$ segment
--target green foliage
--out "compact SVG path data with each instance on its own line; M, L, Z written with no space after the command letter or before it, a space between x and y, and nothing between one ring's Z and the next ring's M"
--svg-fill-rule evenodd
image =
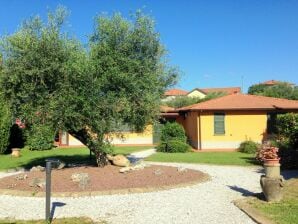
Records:
M199 102L200 102L200 98L198 97L179 96L175 97L174 99L164 102L167 106L175 108L179 108L195 104Z
M248 93L250 94L257 95L261 95L271 97L280 98L284 98L294 100L298 100L298 88L297 86L293 87L290 83L285 82L281 82L279 83L271 86L262 84L257 84L250 87L249 86Z
M172 123L168 122L163 126L163 127L161 131L161 138L160 138L162 142L166 142L172 140L177 140L185 143L187 139L183 127L179 124L175 122Z
M225 94L227 93L219 92L211 92L213 93L208 93L204 98L194 97L182 96L178 96L175 98L164 103L168 106L176 108L179 108L191 105L198 103L199 103L213 99L227 95Z
M248 89L248 94L257 95L263 95L264 92L266 88L270 87L269 86L264 84L257 84L250 86Z
M37 124L33 124L27 132L26 144L30 150L48 150L53 148L55 133L52 128L44 124L42 125Z
M46 124L51 127L69 132L85 144L95 153L99 166L107 165L106 153L109 143L106 138L106 134L115 131L120 125L127 124L135 130L141 130L150 122L157 118L159 111L160 98L166 88L175 82L178 74L177 69L169 66L166 60L166 52L155 29L153 20L149 17L138 11L132 19L126 19L117 13L110 17L102 16L96 18L94 32L91 36L88 49L84 49L79 41L68 36L63 27L67 13L65 9L60 7L53 13L49 13L47 22L43 22L38 16L25 21L19 30L15 33L2 39L1 50L3 57L3 67L1 72L0 85L5 97L13 106L14 116L24 119L29 126Z
M10 129L12 120L12 117L11 112L8 105L7 104L1 97L1 94L0 97L0 154L2 154L6 152L9 144Z
M187 144L181 141L177 140L170 140L166 142L163 142L157 146L157 151L160 152L178 153L184 153L190 151L191 147Z
M257 152L258 148L260 145L257 143L253 141L249 140L247 141L245 141L240 144L239 149L240 152L251 154L255 154Z
M157 147L157 151L162 152L172 152L170 153L179 152L186 152L190 150L190 145L186 144L187 138L185 134L185 132L182 126L175 122L172 123L168 122L163 127L161 131L161 139L160 137L161 142Z
M287 138L291 144L295 146L296 148L298 145L298 114L296 113L289 113L285 114L279 114L277 117L276 125L278 132L279 135L283 138Z
M283 168L298 168L298 114L292 113L288 113L286 114L280 114L277 116L276 125L278 132L278 139L279 155L281 158L281 164Z

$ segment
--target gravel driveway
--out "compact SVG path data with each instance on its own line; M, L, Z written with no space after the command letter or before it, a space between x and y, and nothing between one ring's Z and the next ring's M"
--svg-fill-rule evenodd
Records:
M252 193L257 193L261 191L259 184L260 173L262 169L257 167L216 166L210 165L176 164L170 164L174 166L181 166L202 171L207 173L212 177L211 181L195 185L188 187L156 192L128 194L124 195L110 195L89 197L73 198L51 198L54 205L54 217L57 218L61 217L86 216L96 220L105 220L109 223L127 223L131 224L136 223L140 224L145 223L168 223L166 224L179 223L183 224L192 223L198 224L202 223L215 224L221 223L234 224L247 224L254 223L250 218L233 205L232 201ZM31 219L43 219L45 211L45 203L44 198L34 198L0 195L0 218ZM164 163L154 163L157 164L166 164Z

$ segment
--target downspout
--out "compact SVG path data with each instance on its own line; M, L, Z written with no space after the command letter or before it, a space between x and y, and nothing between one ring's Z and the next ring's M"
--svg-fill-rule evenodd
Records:
M201 138L202 140L201 133L201 112L199 112L199 150L202 150L202 145Z

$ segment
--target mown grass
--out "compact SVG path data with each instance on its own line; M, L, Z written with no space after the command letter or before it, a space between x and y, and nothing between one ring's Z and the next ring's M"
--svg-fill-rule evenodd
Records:
M254 158L254 155L250 154L247 154L239 152L199 152L177 153L163 153L159 152L147 158L148 161L163 162L167 162L190 163L200 163L204 164L227 165L233 165L246 166L257 165L257 164Z
M278 224L298 224L298 178L294 178L287 181L286 185L283 190L284 194L284 199L280 202L273 203L269 203L259 199L252 199L248 201L248 203L268 218Z
M19 167L30 168L37 165L45 165L45 159L48 158L54 157L68 163L82 162L87 161L93 163L95 162L94 156L92 154L91 159L89 158L90 152L88 148L84 147L74 148L58 148L60 147L51 150L39 151L31 151L25 148L21 150L21 157L17 158L14 158L9 155L0 155L0 170L5 170L14 168ZM114 154L129 154L133 152L139 151L153 147L135 146L122 146L120 147L114 147Z

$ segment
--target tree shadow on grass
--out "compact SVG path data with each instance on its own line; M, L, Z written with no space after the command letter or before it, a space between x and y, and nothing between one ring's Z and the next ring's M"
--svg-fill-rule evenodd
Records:
M27 163L21 166L26 169L24 170L28 170L30 169L34 166L38 166L39 165L45 167L46 163L46 161L45 160L50 158L53 159L58 159L58 160L63 162L66 163L67 167L76 166L97 166L96 162L95 157L94 155L91 155L91 157L88 155L54 155L56 156L45 157L35 158L31 160Z
M261 165L261 163L254 158L249 156L241 156L243 157L239 157L244 160L248 163L255 165Z
M284 178L286 180L293 178L298 178L298 169L294 170L283 170L282 169L281 174Z

